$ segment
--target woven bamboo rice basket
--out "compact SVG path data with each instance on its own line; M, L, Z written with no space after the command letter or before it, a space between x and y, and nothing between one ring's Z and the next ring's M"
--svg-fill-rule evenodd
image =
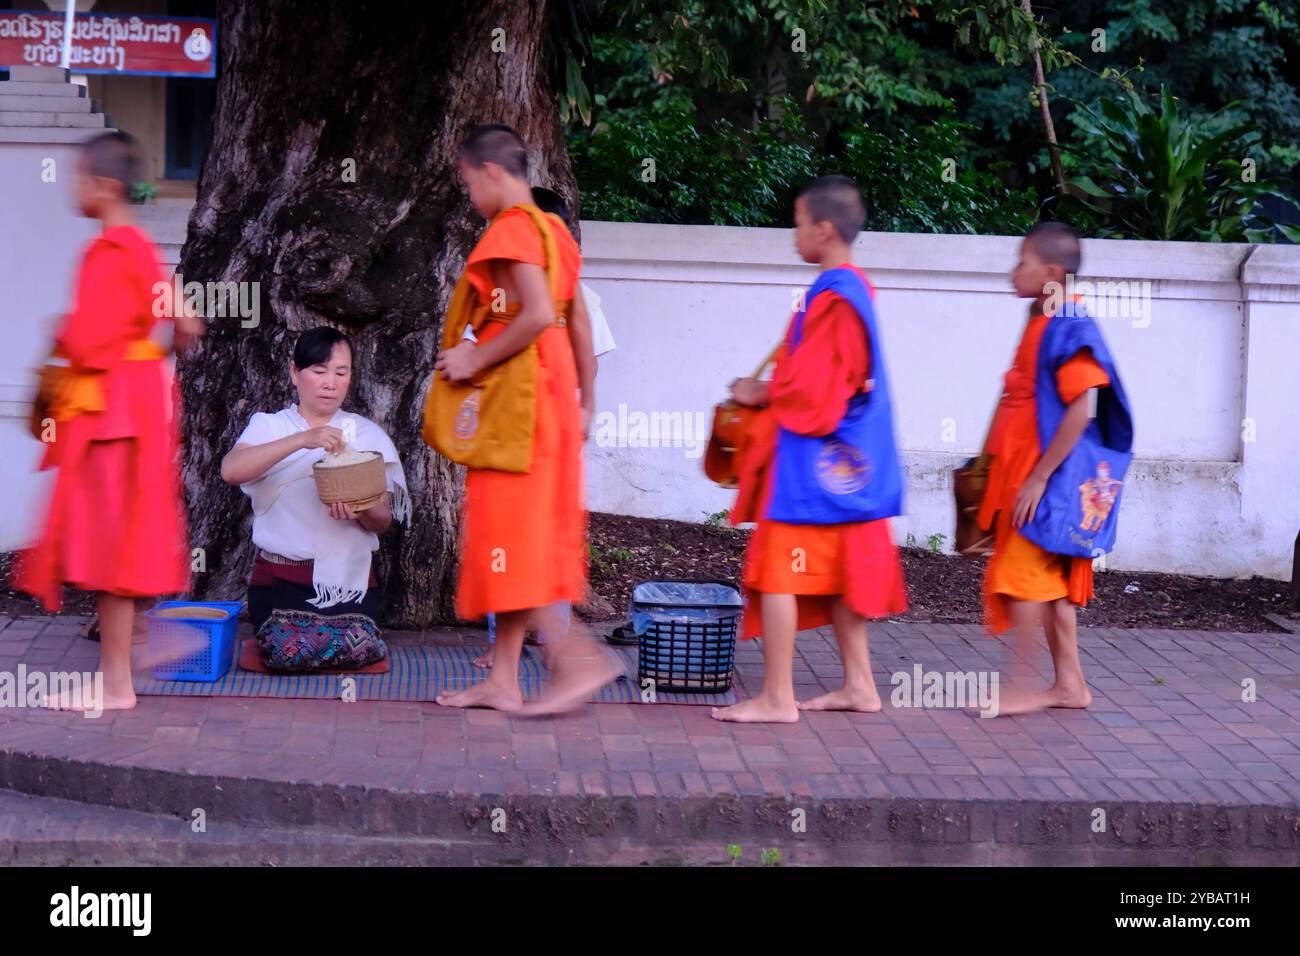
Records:
M223 609L199 605L183 605L156 610L153 615L162 618L211 619L215 620L229 618L229 611Z
M386 490L386 475L383 457L377 452L370 452L371 458L354 464L330 467L318 462L312 468L319 498L325 506L341 501L356 510L364 510L377 503Z

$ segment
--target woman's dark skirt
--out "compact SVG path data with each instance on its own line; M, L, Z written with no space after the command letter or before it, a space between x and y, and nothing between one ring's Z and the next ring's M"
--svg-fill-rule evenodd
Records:
M287 671L307 671L328 668L359 668L383 660L388 654L376 622L380 613L380 598L376 579L372 571L365 597L359 601L340 603L321 609L309 603L315 594L312 563L282 564L267 560L259 553L255 559L248 592L248 610L267 669Z

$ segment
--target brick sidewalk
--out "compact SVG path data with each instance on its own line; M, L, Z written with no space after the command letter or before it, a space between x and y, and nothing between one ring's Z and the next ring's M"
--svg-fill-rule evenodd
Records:
M996 822L1002 805L1062 808L1075 850L1087 828L1077 812L1094 803L1134 814L1146 807L1185 808L1194 819L1159 826L1238 830L1222 838L1244 849L1300 851L1300 657L1291 635L1092 629L1081 632L1082 657L1094 696L1092 708L990 720L965 711L890 707L890 674L920 664L928 671L991 671L1007 666L1007 648L973 626L885 623L871 626L873 664L886 707L880 715L808 714L795 725L738 725L713 722L706 707L667 705L590 705L577 714L532 720L485 711L453 711L428 703L142 697L138 709L93 719L21 708L0 710L0 787L153 813L184 813L183 807L219 804L243 822L348 824L349 817L275 804L277 787L368 787L394 794L393 814L401 795L535 799L684 801L729 799L757 808L779 798L789 806L858 801L887 813L891 840L912 826L924 843L927 807L987 807L992 816L960 817L961 841L984 846L1023 826L1051 829L1040 821ZM96 664L98 647L77 637L79 618L0 618L0 669L89 670ZM814 631L800 636L796 678L801 698L837 685L840 674L832 636ZM758 684L762 662L748 642L739 650L737 672L742 697ZM481 632L390 634L391 640L480 643ZM215 780L238 781L248 805L226 804L201 792ZM398 818L366 827L368 833L407 826ZM931 832L953 828L952 814L928 823ZM1241 701L1245 678L1256 684L1256 701ZM916 823L895 818L908 800ZM1198 824L1194 814L1233 811Z

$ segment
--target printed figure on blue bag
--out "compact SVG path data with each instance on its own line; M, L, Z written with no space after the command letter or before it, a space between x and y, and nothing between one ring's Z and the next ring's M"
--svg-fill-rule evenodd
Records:
M1074 230L1062 222L1040 222L1025 235L1011 280L1019 297L1033 299L1029 319L1009 370L986 448L992 459L978 523L995 534L995 548L983 579L986 623L993 634L1015 631L1012 677L1000 694L998 713L1005 715L1054 707L1085 708L1092 702L1077 651L1077 612L1093 595L1093 559L1113 548L1126 471L1132 458L1133 424L1130 408L1109 349L1081 299L1062 301L1065 278L1081 266L1081 244ZM1032 688L1030 666L1042 627L1054 663L1054 683L1046 689ZM1089 393L1096 390L1096 418L1089 418Z
M1118 499L1118 489L1122 483L1110 477L1110 463L1104 460L1098 463L1096 475L1078 487L1081 494L1080 504L1084 517L1081 529L1100 530L1102 524L1110 513Z
M894 437L889 385L874 309L874 288L864 272L851 263L851 244L865 221L865 204L855 184L842 176L827 176L808 185L795 202L795 246L801 257L821 270L789 324L770 383L747 377L732 384L732 400L761 409L737 449L738 496L730 514L732 523L757 522L746 551L742 581L745 598L743 638L763 637L764 687L758 697L712 712L720 721L795 722L801 710L879 711L881 703L870 666L866 620L904 612L907 606L902 565L888 520L902 512L902 479ZM833 623L844 666L844 687L807 701L795 701L793 659L796 632Z

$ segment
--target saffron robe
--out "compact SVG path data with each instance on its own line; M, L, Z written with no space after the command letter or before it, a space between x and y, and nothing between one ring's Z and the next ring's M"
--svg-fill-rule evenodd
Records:
M995 533L995 550L987 565L983 589L986 625L993 635L1003 633L1012 626L1007 599L1037 602L1065 599L1083 607L1093 595L1092 559L1051 554L1019 533L1012 525L1012 510L1021 486L1037 464L1044 449L1040 446L1035 399L1035 381L1040 347L1050 316L1039 313L1030 316L1011 367L1004 377L1004 391L989 435L988 450L992 456L987 489L978 517L980 526ZM1111 381L1088 351L1082 351L1063 364L1056 373L1056 384L1061 400L1068 405L1091 388L1105 387Z
M469 621L488 614L542 607L558 601L585 601L587 577L586 533L587 521L582 492L582 439L577 372L567 328L555 324L543 331L535 341L538 353L537 414L531 463L527 473L510 473L486 469L467 469L460 541L460 572L456 597L457 615ZM481 305L491 306L494 286L489 265L493 259L526 262L545 268L546 262L540 235L524 210L506 210L489 227L467 259L466 270ZM582 257L568 229L554 228L559 255L557 297L569 301L575 295ZM485 322L476 332L479 343L489 342L507 327L501 322Z
M870 619L905 612L907 604L902 565L888 519L828 525L781 523L765 517L772 492L777 426L805 435L826 435L833 432L846 413L850 399L864 388L870 369L870 356L863 321L848 302L832 292L818 296L808 305L801 342L793 354L782 344L769 387L769 408L760 415L740 450L738 497L731 516L732 523L757 522L746 549L742 579L746 602L742 634L745 639L762 634L758 600L761 593L796 594L798 612L797 629L804 630L830 624L833 602L841 596L855 613Z
M97 398L71 417L55 422L55 441L49 442L40 468L59 468L39 541L18 556L14 586L36 597L52 612L62 608L62 585L132 597L156 596L187 591L189 578L186 525L181 502L176 425L179 417L172 379L160 349L140 349L154 325L155 284L167 288L153 243L140 228L125 226L107 229L87 246L79 269L75 305L58 330L54 351L69 361L69 374L91 387Z

